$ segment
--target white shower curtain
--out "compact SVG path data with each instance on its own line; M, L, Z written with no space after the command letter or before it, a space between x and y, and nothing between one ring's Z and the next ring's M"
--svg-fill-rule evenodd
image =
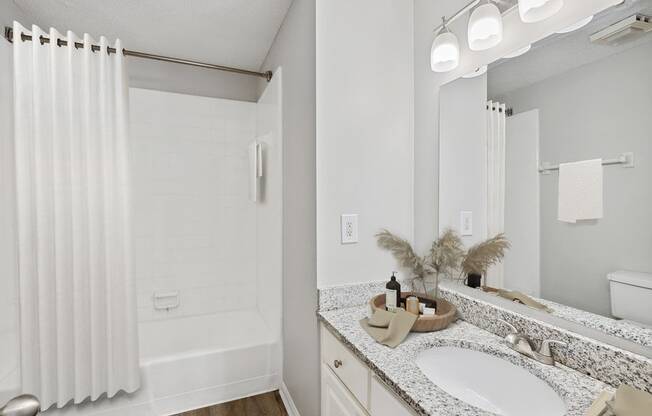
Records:
M122 52L108 55L106 38L96 42L87 34L80 40L70 31L64 37L52 28L48 34L34 25L30 31L14 22L14 66L15 152L19 262L22 391L38 395L44 409L56 403L60 408L70 401L78 403L88 397L93 401L105 393L110 397L121 390L132 392L139 388L139 377L136 311L130 257L128 166L128 89ZM21 41L21 33L31 34L33 41ZM40 43L40 36L50 37L50 43ZM67 46L58 46L57 39L69 41ZM100 51L92 51L91 44L100 44ZM118 40L113 46L121 52L122 46ZM84 46L76 49L74 41L83 42Z
M487 106L487 219L487 237L492 237L499 233L504 232L505 198L505 142L506 138L505 129L506 113L505 115L506 105L496 102L488 101ZM490 269L487 274L487 285L503 288L503 266L501 262Z

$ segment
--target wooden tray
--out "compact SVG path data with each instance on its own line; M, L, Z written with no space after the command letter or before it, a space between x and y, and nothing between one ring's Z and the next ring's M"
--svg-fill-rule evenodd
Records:
M411 330L413 332L432 332L442 330L448 327L456 318L456 306L445 300L440 298L436 300L437 304L437 308L436 315L419 315L419 318L415 322ZM385 310L385 294L375 295L369 302L373 310ZM433 300L435 299L413 292L405 292L401 294L407 296L417 296L421 299Z

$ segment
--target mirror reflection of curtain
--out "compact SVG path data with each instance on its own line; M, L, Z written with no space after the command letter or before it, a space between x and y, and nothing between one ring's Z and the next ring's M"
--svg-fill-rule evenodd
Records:
M487 105L487 190L487 236L492 237L499 233L504 232L505 204L505 117L506 105L488 100ZM495 287L503 287L504 268L501 262L491 268L487 274L486 284Z
M107 54L108 42L103 36L99 41L100 50L93 51L91 45L98 44L86 34L81 41L71 31L64 37L52 28L48 34L34 25L31 31L34 41L21 41L21 33L31 33L14 22L14 122L19 274L21 374L23 391L37 395L44 409L54 404L61 407L70 401L80 403L88 397L93 401L105 394L111 397L121 390L132 392L139 387L138 345L135 296L130 257L128 158L128 89L123 53ZM59 46L56 39L68 39L68 46ZM52 38L50 43L39 43L40 36ZM114 48L121 50L121 43L117 41ZM74 41L84 43L77 49Z

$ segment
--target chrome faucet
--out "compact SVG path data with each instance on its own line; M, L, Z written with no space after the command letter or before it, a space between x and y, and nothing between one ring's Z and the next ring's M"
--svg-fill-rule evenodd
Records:
M0 416L34 416L40 413L40 404L38 400L35 396L28 394L23 394L12 399L0 409Z
M525 335L519 332L515 326L508 322L499 318L497 319L510 328L510 332L505 336L505 340L512 349L541 363L548 365L554 365L555 363L550 347L551 344L557 344L566 347L569 345L565 342L554 340L546 340L542 341L539 350L535 350L529 338Z

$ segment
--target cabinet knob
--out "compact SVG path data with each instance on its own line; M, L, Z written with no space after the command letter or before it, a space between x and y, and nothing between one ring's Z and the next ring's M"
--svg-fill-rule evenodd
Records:
M342 361L338 359L335 359L333 363L335 368L338 368L342 366Z

